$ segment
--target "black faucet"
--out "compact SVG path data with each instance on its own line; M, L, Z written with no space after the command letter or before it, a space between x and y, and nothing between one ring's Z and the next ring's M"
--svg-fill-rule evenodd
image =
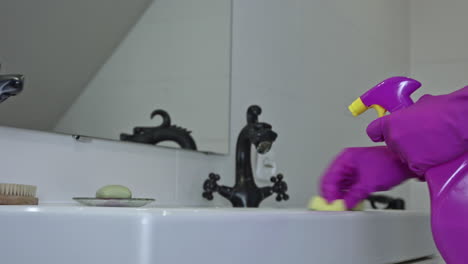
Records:
M236 181L234 187L219 186L216 182L220 180L219 174L210 173L209 178L203 183L203 197L209 200L213 200L213 192L217 192L231 202L234 207L258 207L263 200L275 193L277 194L276 201L288 200L289 196L286 192L288 188L287 184L283 180L283 175L279 174L271 179L273 186L259 187L255 184L251 166L251 145L255 146L258 153L263 154L267 153L278 136L272 129L272 125L258 121L258 117L261 113L261 107L254 105L248 108L247 113L247 124L240 132L237 140L236 153Z

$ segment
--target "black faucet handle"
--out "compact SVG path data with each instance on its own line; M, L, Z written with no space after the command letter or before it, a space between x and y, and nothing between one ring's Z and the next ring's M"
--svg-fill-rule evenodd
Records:
M380 209L401 210L405 210L405 202L403 199L399 198L395 198L383 195L370 195L367 199L370 203L373 209ZM376 202L382 204L387 206L384 208L378 208L380 207L376 205Z
M290 198L288 194L286 193L288 189L288 187L287 183L283 180L284 178L283 174L279 174L276 176L271 177L271 182L274 183L272 189L273 193L275 193L277 194L276 199L278 202L283 200L286 201Z
M204 198L208 200L213 200L213 192L217 192L219 189L219 185L216 183L220 180L220 176L219 175L214 173L210 173L208 179L204 181L203 187L204 191L202 195L203 197Z

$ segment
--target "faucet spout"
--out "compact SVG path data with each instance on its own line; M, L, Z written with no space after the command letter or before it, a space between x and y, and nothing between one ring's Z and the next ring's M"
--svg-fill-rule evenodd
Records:
M257 148L256 148L258 153L261 154L265 154L269 152L272 146L272 142L264 141L258 144Z

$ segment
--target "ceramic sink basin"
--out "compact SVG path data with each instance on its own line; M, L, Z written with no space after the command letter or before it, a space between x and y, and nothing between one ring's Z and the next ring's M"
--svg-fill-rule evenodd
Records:
M304 210L277 209L163 208L97 208L74 206L0 206L0 247L1 263L16 264L36 263L43 264L155 264L210 263L237 264L241 263L270 264L288 263L295 264L334 264L351 263L362 264L393 263L435 254L429 227L429 215L425 213L384 211L354 212L312 212Z

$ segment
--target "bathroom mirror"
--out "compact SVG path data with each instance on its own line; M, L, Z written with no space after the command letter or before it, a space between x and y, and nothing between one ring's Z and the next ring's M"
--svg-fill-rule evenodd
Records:
M25 82L23 91L0 104L0 125L90 137L196 150L224 154L228 152L229 133L231 0L65 0L6 0L1 3L2 14L0 20L2 27L2 37L0 43L0 74L24 73Z

